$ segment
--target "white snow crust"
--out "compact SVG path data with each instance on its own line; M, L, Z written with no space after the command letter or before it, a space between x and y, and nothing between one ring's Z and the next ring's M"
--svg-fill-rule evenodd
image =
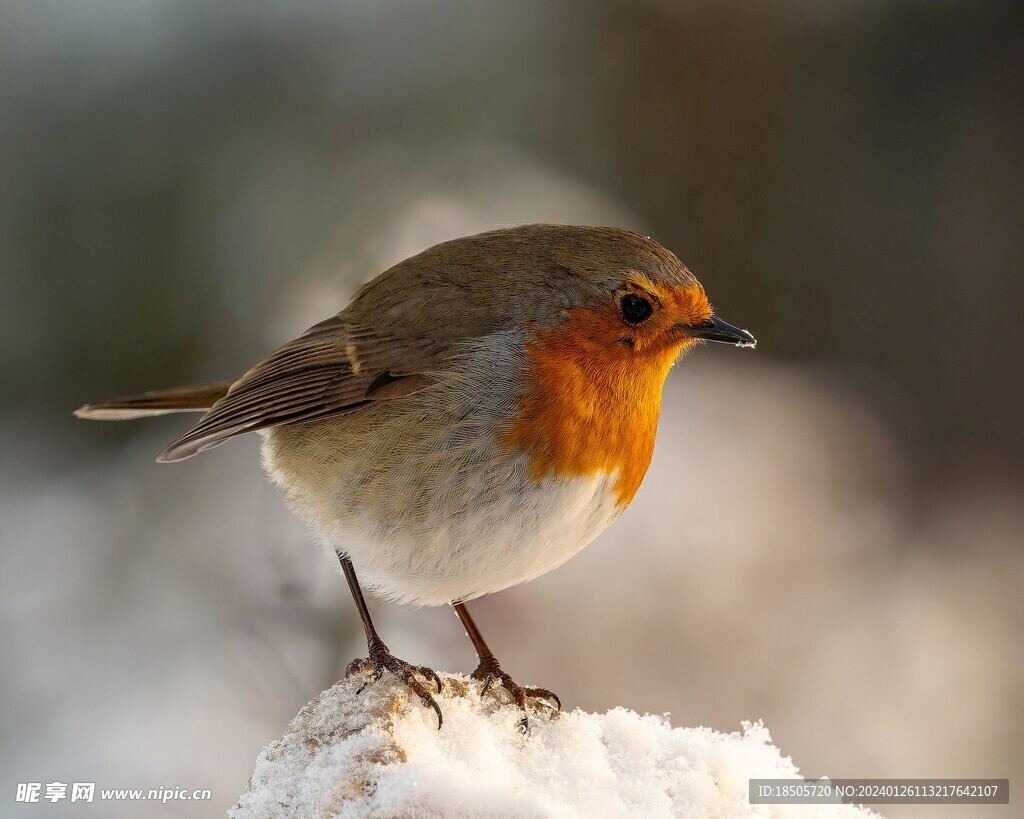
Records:
M445 717L439 732L434 714L388 675L356 696L362 678L358 675L324 692L297 714L284 735L263 749L245 793L228 814L235 819L263 817L718 817L860 817L876 815L855 806L749 805L748 778L798 778L798 768L772 744L768 730L761 723L745 723L740 731L726 734L706 728L673 728L666 717L640 714L618 707L600 715L578 711L531 715L531 728L525 735L517 727L522 714L504 699L481 697L479 684L461 675L443 675L446 691L436 697Z

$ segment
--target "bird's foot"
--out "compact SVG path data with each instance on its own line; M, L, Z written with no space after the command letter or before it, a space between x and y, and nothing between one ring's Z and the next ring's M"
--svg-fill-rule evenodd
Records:
M424 705L433 709L437 715L439 731L442 725L443 719L438 703L417 678L417 674L435 683L439 693L442 689L442 680L431 668L413 665L395 657L383 642L376 640L369 644L369 657L354 660L348 666L345 674L346 678L359 671L370 675L357 691L357 696L369 685L375 683L386 670L400 678L410 690L420 698Z
M519 724L521 729L525 732L530 728L527 717L527 698L540 699L552 701L556 706L551 710L560 710L561 706L559 697L548 689L533 687L524 687L519 685L505 672L501 668L496 658L488 657L481 660L475 671L471 674L472 678L482 682L481 696L485 695L494 683L498 682L512 697L524 714Z

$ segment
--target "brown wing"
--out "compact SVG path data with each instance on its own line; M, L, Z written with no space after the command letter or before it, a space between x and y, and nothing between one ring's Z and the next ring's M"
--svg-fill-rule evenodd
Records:
M443 350L430 342L388 337L369 329L350 326L339 315L315 325L300 337L284 345L236 381L225 396L216 402L194 426L162 452L156 460L164 462L180 460L218 445L235 436L280 425L321 419L349 412L373 401L400 398L435 382L425 371L443 357Z

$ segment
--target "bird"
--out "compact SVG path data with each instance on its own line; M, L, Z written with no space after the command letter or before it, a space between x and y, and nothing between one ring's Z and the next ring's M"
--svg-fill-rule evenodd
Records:
M529 705L561 709L561 700L549 689L521 686L503 669L466 608L467 602L538 577L562 565L605 530L632 502L651 461L665 380L674 364L693 347L707 341L754 348L753 335L716 317L701 283L674 254L650 238L620 228L537 224L498 229L437 244L379 274L358 290L348 306L279 348L239 377L212 384L158 390L84 405L74 414L86 419L121 420L172 413L203 412L197 422L156 456L159 462L178 462L249 432L260 434L262 468L320 542L337 555L365 632L368 655L349 664L345 675L365 674L362 690L389 672L444 720L429 686L444 687L438 673L394 657L372 622L362 589L396 603L454 607L480 661L471 676L486 694L496 683L521 710L525 730Z

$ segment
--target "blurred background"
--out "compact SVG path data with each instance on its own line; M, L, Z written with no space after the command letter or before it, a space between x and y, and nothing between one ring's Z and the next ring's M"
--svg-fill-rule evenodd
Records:
M336 562L317 548L259 473L257 440L244 438L184 464L156 465L154 455L190 422L181 416L127 424L84 424L70 415L80 403L148 389L231 377L345 303L359 283L432 243L494 227L532 221L617 225L652 235L677 253L701 278L721 315L758 335L757 352L702 348L671 374L652 472L624 520L559 571L471 607L489 641L515 678L557 690L568 708L630 707L728 731L759 717L806 775L842 777L1012 777L1024 767L1022 348L1024 4L975 0L685 0L585 0L551 3L92 0L88 3L0 0L0 623L0 814L44 811L14 804L15 782L96 781L97 787L212 788L212 803L48 805L48 814L217 817L238 798L261 748L362 649L361 630ZM451 611L370 604L382 634L399 656L445 670L470 672L476 661ZM944 816L982 816L978 808L944 809ZM886 809L890 816L928 815L927 809Z

